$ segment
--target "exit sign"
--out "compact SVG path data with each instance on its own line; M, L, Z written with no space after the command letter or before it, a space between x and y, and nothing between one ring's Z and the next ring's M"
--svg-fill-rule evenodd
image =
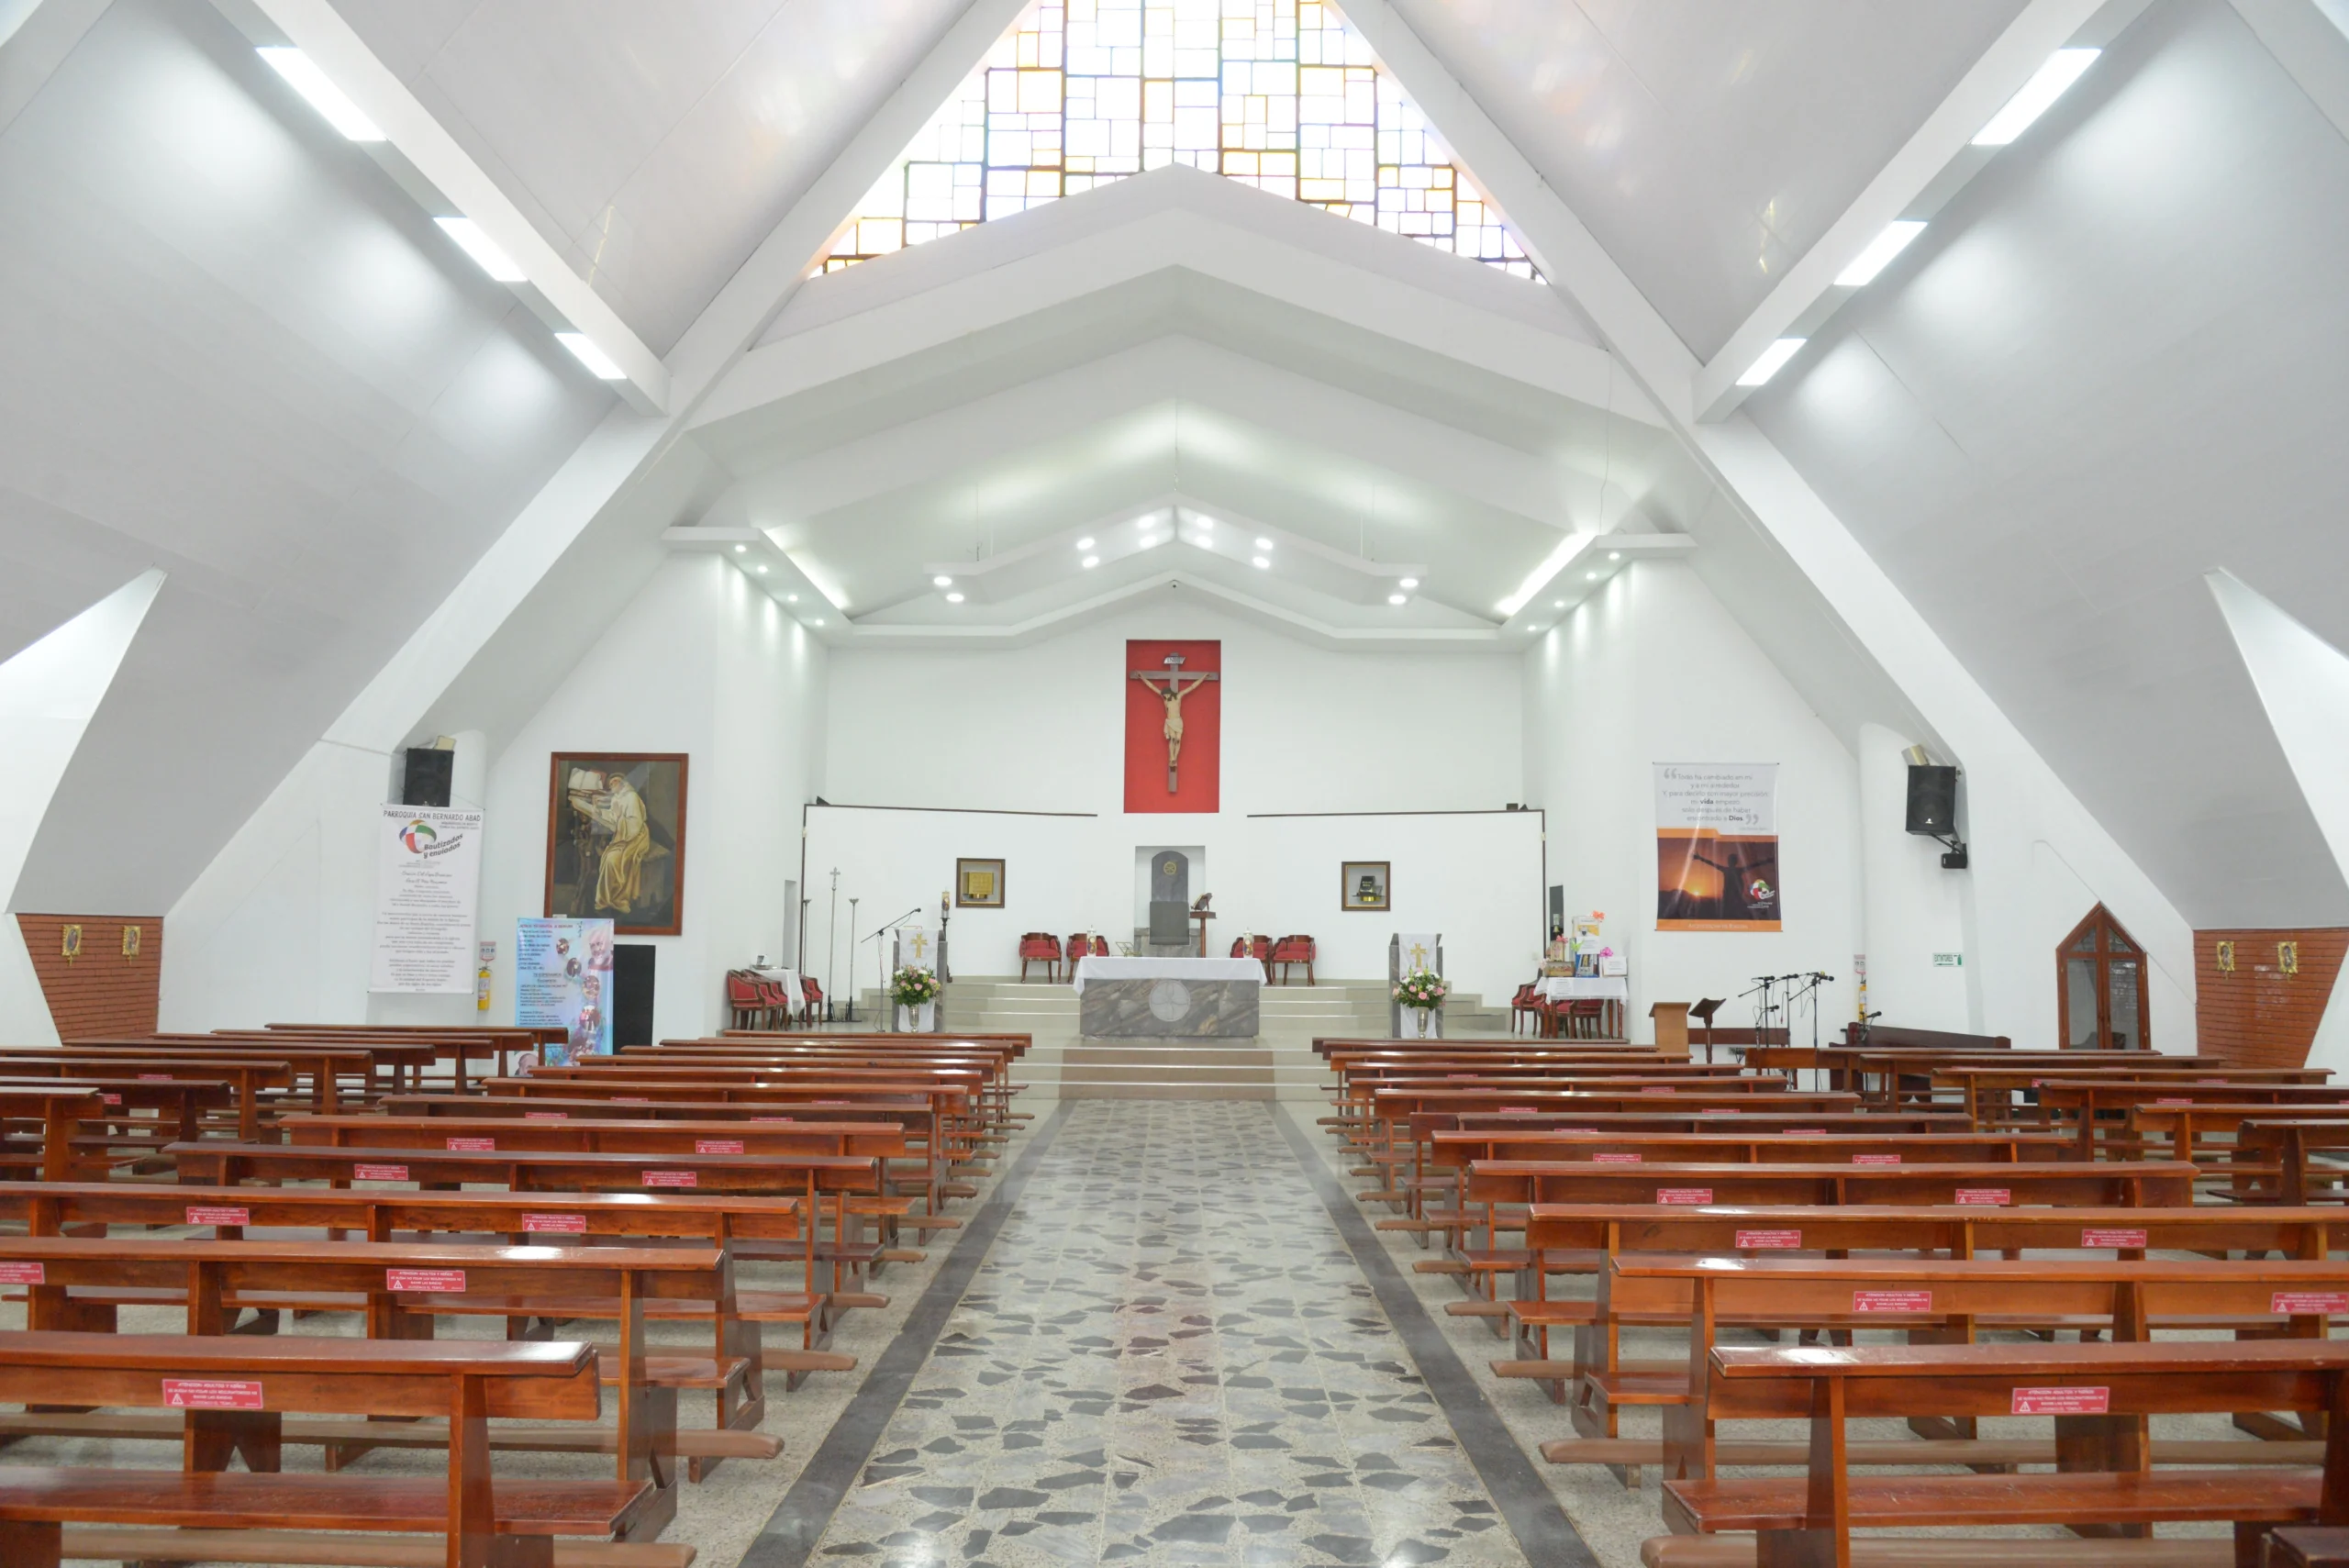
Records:
M1964 956L1962 952L1943 951L1933 953L1933 961L1936 967L1946 968L1963 967Z

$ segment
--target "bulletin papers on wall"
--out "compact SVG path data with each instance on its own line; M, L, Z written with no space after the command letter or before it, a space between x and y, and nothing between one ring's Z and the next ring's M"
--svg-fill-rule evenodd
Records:
M371 992L466 995L474 989L474 947L483 812L391 805L383 807L378 831L378 875L370 988Z
M1775 817L1776 763L1657 764L1653 765L1657 831L1657 929L1677 931L1778 931L1781 928L1782 900Z
M562 1028L567 1038L562 1045L549 1044L541 1050L544 1065L563 1065L579 1055L611 1052L613 1046L611 1014L614 923L610 918L522 917L517 920L515 1021L518 1027Z

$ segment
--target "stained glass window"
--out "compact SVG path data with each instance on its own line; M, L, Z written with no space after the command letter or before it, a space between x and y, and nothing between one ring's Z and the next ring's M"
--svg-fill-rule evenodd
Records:
M1459 171L1423 117L1328 0L1041 0L1000 41L862 204L822 266L829 272L1171 162L1185 162L1533 279L1539 275L1493 206Z

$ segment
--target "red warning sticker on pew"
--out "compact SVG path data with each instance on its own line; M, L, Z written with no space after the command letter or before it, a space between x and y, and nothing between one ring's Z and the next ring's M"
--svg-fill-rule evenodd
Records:
M1784 1129L1784 1136L1796 1137L1826 1136L1826 1129L1822 1128Z
M101 1093L102 1103L106 1105L118 1106L122 1104L122 1095L117 1093Z
M495 1139L489 1137L449 1137L444 1140L447 1151L471 1152L492 1151L495 1150Z
M1593 1163L1614 1164L1642 1163L1642 1155L1636 1151L1599 1152L1592 1154Z
M1720 1116L1732 1116L1744 1114L1741 1109L1734 1107L1701 1107L1697 1110L1696 1115L1708 1117Z
M2083 1230L2080 1244L2084 1248L2108 1248L2143 1249L2149 1245L2147 1230L2141 1229L2087 1229Z
M352 1174L353 1180L371 1181L392 1181L404 1182L409 1179L408 1167L404 1164L380 1164L360 1163L353 1166Z
M43 1263L36 1262L0 1262L0 1284L45 1284L45 1271Z
M529 1233L584 1234L587 1229L585 1214L549 1213L526 1213L523 1218L523 1232Z
M546 1120L560 1121L568 1119L568 1113L561 1111L547 1112L543 1111L525 1111L523 1119L531 1120Z
M2156 1106L2188 1106L2194 1103L2191 1097L2157 1097L2153 1103Z
M1801 1245L1801 1231L1798 1229L1773 1229L1769 1230L1739 1230L1735 1232L1734 1247L1739 1250L1783 1250L1798 1249Z
M185 1209L185 1223L192 1226L243 1226L250 1223L249 1208L239 1207L191 1207Z
M1852 1163L1858 1165L1887 1166L1897 1166L1902 1163L1902 1155L1896 1153L1856 1153L1852 1156Z
M466 1271L461 1270L395 1269L386 1269L386 1288L391 1291L423 1292L438 1294L461 1294L466 1291Z
M2269 1309L2272 1313L2290 1315L2329 1314L2349 1312L2349 1292L2280 1292L2273 1294Z
M137 1081L145 1082L173 1082L173 1075L166 1073L143 1073L137 1074Z
M259 1410L264 1408L263 1385L260 1382L167 1378L161 1380L164 1407L188 1409Z
M744 1145L741 1140L718 1139L697 1139L696 1142L696 1152L699 1154L740 1154L744 1152Z
M1669 1085L1650 1085L1641 1087L1639 1093L1645 1095L1669 1095L1676 1093L1675 1087Z
M796 1118L791 1117L778 1116L755 1116L751 1119L755 1122L767 1123L794 1123Z
M637 1105L652 1103L649 1097L638 1096L614 1096L610 1103Z
M1982 1206L2003 1207L2011 1205L2011 1191L2008 1188L1961 1188L1955 1190L1954 1202L1962 1206Z
M1681 1188L1658 1188L1654 1201L1663 1205L1708 1205L1713 1202L1713 1188L1685 1187Z
M646 1171L643 1176L643 1184L649 1187L697 1187L697 1173L693 1171Z
M1495 1114L1513 1116L1536 1114L1536 1106L1503 1106L1498 1108Z
M2110 1391L2108 1387L2066 1388L2063 1387L2018 1387L2010 1391L2010 1414L2020 1416L2102 1415L2110 1413Z
M1854 1313L1905 1312L1931 1312L1932 1305L1932 1293L1929 1290L1862 1290L1854 1292L1851 1310Z

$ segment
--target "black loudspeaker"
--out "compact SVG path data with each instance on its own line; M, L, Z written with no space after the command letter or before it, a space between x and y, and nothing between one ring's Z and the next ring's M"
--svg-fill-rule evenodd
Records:
M1954 837L1958 769L1954 766L1911 765L1907 769L1907 833L1941 838Z
M406 764L400 805L447 808L451 805L454 751L428 748L408 748L406 752Z
M614 945L612 1017L614 1047L646 1046L652 1044L657 949L644 942Z

